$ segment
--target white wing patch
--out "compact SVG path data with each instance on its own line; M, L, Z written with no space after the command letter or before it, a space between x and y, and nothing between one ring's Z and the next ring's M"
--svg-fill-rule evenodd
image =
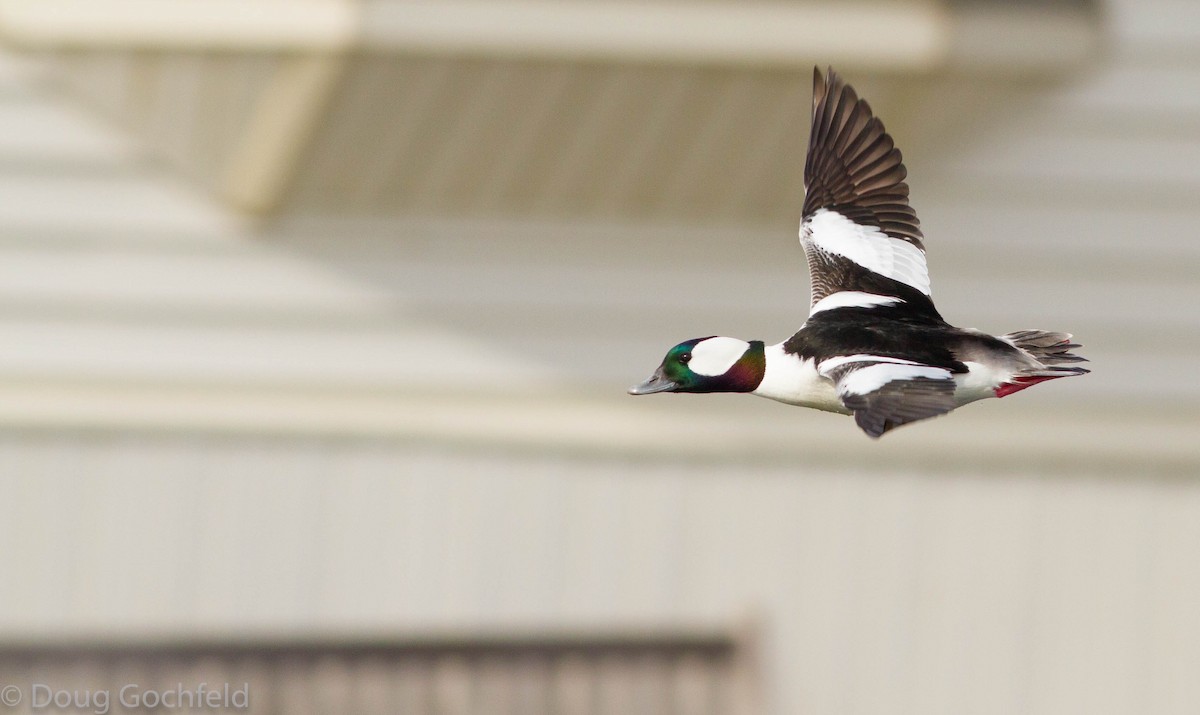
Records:
M859 363L872 363L864 367L859 368L842 376L837 384L839 396L847 394L864 395L876 391L891 382L918 378L954 380L952 373L944 368L925 365L905 359L865 354L830 357L818 364L818 373L825 377L833 380L833 371L848 364Z
M825 252L843 257L869 270L912 287L926 295L931 295L929 276L924 251L909 242L891 237L876 227L857 224L835 211L823 208L813 213L801 226L801 240L809 240Z
M832 371L847 364L860 362L879 363L885 363L916 366L922 364L913 361L897 358L864 354L853 354L849 355L832 357L821 362L818 366L818 371L823 377L830 378Z
M851 394L856 395L864 395L877 391L892 382L910 380L918 378L952 380L952 375L948 369L921 365L903 365L888 363L879 363L855 370L842 378L838 384L839 395Z
M810 311L810 316L821 311L845 307L868 307L887 306L905 302L903 299L858 291L841 291L826 296L811 306Z
M722 375L730 369L742 356L749 347L749 343L738 339L726 337L714 337L699 342L691 349L692 357L687 366L696 374L712 377Z

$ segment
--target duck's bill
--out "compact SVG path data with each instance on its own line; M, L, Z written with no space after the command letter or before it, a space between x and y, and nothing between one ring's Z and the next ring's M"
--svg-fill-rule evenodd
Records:
M661 392L674 391L678 389L678 384L664 376L660 370L656 370L654 374L644 382L629 388L628 393L632 395L641 395Z

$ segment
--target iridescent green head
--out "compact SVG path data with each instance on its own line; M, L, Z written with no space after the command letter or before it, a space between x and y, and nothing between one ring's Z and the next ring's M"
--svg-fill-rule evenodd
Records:
M751 392L759 386L765 372L764 342L760 341L748 342L732 338L713 336L685 341L670 349L660 365L646 381L629 389L630 394L637 395L665 392L709 393L714 392Z

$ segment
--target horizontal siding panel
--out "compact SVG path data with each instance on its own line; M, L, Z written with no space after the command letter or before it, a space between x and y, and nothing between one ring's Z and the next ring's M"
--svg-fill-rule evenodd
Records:
M449 380L461 392L487 389L489 383L516 388L533 386L541 379L553 379L553 374L495 347L486 347L447 330L414 325L386 329L346 330L314 340L311 332L302 328L263 331L252 325L239 328L194 326L187 328L99 322L77 323L43 319L0 321L0 328L12 343L12 349L0 356L0 364L10 378L96 380L130 384L168 383L233 387L250 381L265 386L347 387L422 390L434 380ZM489 357L482 367L472 358L484 350Z
M1119 0L1106 3L1106 8L1110 15L1108 23L1114 36L1116 46L1141 51L1147 54L1174 54L1182 58L1193 58L1197 24L1200 20L1200 8L1187 0L1153 0L1143 3L1132 0Z
M1200 523L1200 487L1193 480L1060 477L1054 464L1030 464L1024 473L986 480L965 472L953 478L893 470L754 469L628 460L608 463L415 448L378 442L217 439L151 439L133 436L37 438L10 432L3 439L2 503L13 505L0 538L28 559L12 561L0 597L5 627L14 637L74 633L217 636L252 628L295 633L376 630L589 628L729 623L752 610L771 625L764 647L774 655L764 675L780 698L779 711L870 712L886 700L890 712L1132 712L1153 701L1157 712L1184 712L1194 689L1179 667L1193 657L1200 621L1189 616L1200 574L1188 559L1190 524ZM647 663L626 672L621 698L665 698L658 666Z
M180 234L211 233L237 233L242 225L236 218L222 213L187 188L156 171L132 170L125 166L119 170L98 172L61 171L50 174L39 171L0 171L0 193L7 199L0 203L0 224L15 230L84 232L102 229L109 235L128 232L140 236L156 233L166 243Z
M1020 142L978 137L958 155L944 158L939 167L944 181L953 175L969 179L974 176L1002 178L1012 184L1031 179L1057 183L1077 182L1084 185L1151 186L1173 186L1180 190L1191 190L1200 186L1200 173L1196 168L1200 158L1200 140L1138 136L1098 138L1074 135L1061 135L1040 131L1035 134L1026 131ZM1021 132L1021 127L1006 127L1004 131ZM919 181L920 175L914 175L914 181Z

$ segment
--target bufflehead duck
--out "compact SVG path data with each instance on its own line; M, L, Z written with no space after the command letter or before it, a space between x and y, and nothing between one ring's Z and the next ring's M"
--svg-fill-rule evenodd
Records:
M997 337L947 324L933 305L920 224L910 204L902 155L867 103L830 68L827 79L815 68L812 127L804 172L806 191L799 234L808 262L812 287L810 315L797 333L778 345L715 336L689 340L673 347L649 379L628 391L635 396L660 392L747 392L786 403L854 416L859 427L873 438L908 423L948 413L959 406L987 397L1003 397L1046 380L1088 373L1086 369L1071 364L1086 360L1069 351L1078 347L1067 333L1025 329Z

